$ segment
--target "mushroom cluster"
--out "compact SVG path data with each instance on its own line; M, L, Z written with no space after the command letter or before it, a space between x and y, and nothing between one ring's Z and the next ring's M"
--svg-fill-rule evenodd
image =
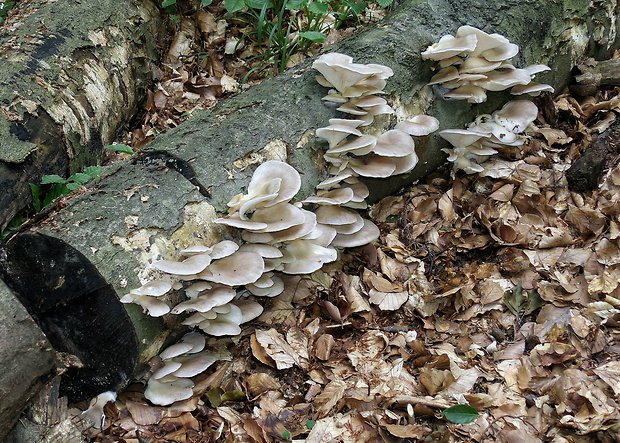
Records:
M352 57L338 53L330 53L320 56L311 66L322 74L315 78L320 85L330 88L323 100L333 102L340 105L337 110L354 116L362 122L358 125L365 126L372 124L376 115L385 114L391 114L395 111L388 105L386 100L375 95L383 93L387 79L393 75L392 69L386 66L375 64L361 64L353 63Z
M373 64L366 65L353 63L352 57L336 53L330 53L319 57L312 66L322 74L316 78L321 85L332 88L323 99L342 104L337 110L352 115L353 119L334 118L329 120L329 126L317 129L316 136L328 142L328 148L324 155L330 176L318 185L316 195L306 198L302 203L320 205L316 212L319 222L335 229L337 234L332 243L335 247L351 247L366 244L378 237L380 231L371 221L365 220L356 212L347 208L364 209L368 206L365 199L369 194L368 187L357 177L386 178L411 171L418 161L412 136L425 136L439 128L439 122L431 116L417 116L410 120L398 123L395 128L377 136L363 133L361 129L372 124L376 116L395 113L385 100L374 94L382 94L387 80L394 73L389 67Z
M439 85L450 90L442 96L449 99L466 100L470 103L481 103L486 101L486 91L501 91L512 87L511 94L516 95L524 94L537 95L544 91L554 92L550 85L533 82L534 77L537 73L550 70L548 66L540 64L518 68L508 61L518 54L520 48L505 37L498 34L489 34L471 26L461 26L454 36L447 34L420 54L423 59L438 61L440 70L431 79L428 85Z
M145 392L145 397L154 404L161 405L168 405L192 397L194 384L191 378L203 372L217 361L228 359L229 355L225 352L205 350L206 340L204 335L194 332L190 332L181 338L179 342L169 347L159 355L163 365L153 373L148 382Z
M467 129L449 129L440 131L439 135L450 143L454 147L442 149L449 154L448 160L453 162L452 176L457 170L462 170L467 174L479 173L485 169L479 164L485 161L492 155L499 152L495 149L504 146L520 146L524 144L525 138L522 134L525 130L537 117L538 109L533 102L525 100L518 100L509 102L491 115L487 114L478 116L475 121L467 125Z

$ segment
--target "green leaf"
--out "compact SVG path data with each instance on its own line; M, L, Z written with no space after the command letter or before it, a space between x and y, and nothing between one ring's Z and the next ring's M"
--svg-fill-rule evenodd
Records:
M521 285L516 285L513 289L505 292L503 301L506 306L510 312L514 315L518 317L520 315L524 299Z
M41 180L41 184L62 184L66 183L67 180L60 176L55 174L53 175L44 175Z
M256 9L261 10L264 8L268 9L273 7L273 5L272 1L268 0L245 0L245 4L249 7L253 9Z
M109 151L126 153L131 155L135 154L132 148L124 144L110 144L112 145L105 146L104 149L105 150Z
M308 2L307 0L290 0L286 2L286 6L285 6L287 10L291 10L296 11L294 10L299 10L306 6Z
M212 4L212 0L201 0L201 6L203 7L207 7L211 5Z
M177 0L162 0L161 7L163 8L167 8L172 6L176 6L177 2Z
M292 436L291 432L287 430L284 430L281 435L282 439L286 440L287 441L291 440Z
M90 175L85 173L76 173L69 177L69 181L75 182L79 184L84 184L90 181L94 178Z
M213 408L215 408L222 404L222 397L224 393L223 389L217 387L208 391L206 395L209 402Z
M303 31L305 32L300 32L298 33L299 37L313 42L321 42L325 41L326 36L320 32L316 31Z
M476 420L479 415L478 411L469 405L464 404L460 404L453 406L446 409L441 414L449 421L456 424L465 424L470 423Z
M66 189L61 195L65 195L76 190L80 188L81 184L82 183L76 182L70 182L65 185Z
M527 297L527 302L523 307L523 311L525 315L529 315L539 308L543 306L543 301L539 294L534 290L526 293Z
M311 430L315 426L316 422L315 420L308 419L306 422L306 427Z
M234 13L239 11L245 7L246 6L244 0L225 0L224 5L225 9L230 13Z
M229 401L233 401L237 402L242 401L246 399L245 393L242 391L238 389L224 393L221 397L221 401L224 402Z
M328 10L328 5L329 4L320 2L314 1L308 5L308 11L309 11L314 14L319 15L323 15L327 14Z
M103 171L103 167L99 166L90 166L86 168L85 168L83 172L84 173L88 175L93 179L99 177Z
M35 211L36 212L40 212L42 208L41 195L41 189L38 185L31 183L29 185L31 190L32 200L32 204Z

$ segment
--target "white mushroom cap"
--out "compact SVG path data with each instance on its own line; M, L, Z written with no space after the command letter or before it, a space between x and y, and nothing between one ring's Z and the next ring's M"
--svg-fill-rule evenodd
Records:
M476 36L476 45L473 54L478 55L486 51L506 44L510 44L509 40L504 36L497 34L489 34L477 28L467 25L465 25L458 28L456 35L458 37Z
M278 243L293 240L302 237L313 230L316 223L316 215L310 211L302 210L304 217L304 222L289 228L281 231L266 233L245 231L242 233L242 237L245 241L255 243Z
M531 82L526 85L518 85L513 87L510 92L514 95L528 94L532 96L537 96L541 94L539 93L546 92L551 92L552 94L556 90L551 86L547 84L543 84Z
M333 226L346 225L356 222L361 216L355 212L339 206L333 206L320 206L316 211L317 221L320 223Z
M373 75L382 74L383 70L379 68L361 64L354 64L352 57L337 53L329 53L320 56L313 64L312 67L321 73L327 82L341 93L343 93L353 85ZM321 80L317 79L323 85L327 84Z
M150 402L157 405L166 406L178 401L184 400L192 397L194 384L190 379L179 379L175 377L171 377L170 379L166 378L158 380L153 378L149 379L144 395Z
M515 100L507 103L503 106L501 110L497 111L493 114L494 120L512 132L521 133L537 118L538 113L538 109L533 102L526 100Z
M475 132L463 129L447 129L439 132L439 135L446 140L455 147L460 148L464 148L474 143L483 138L489 138L489 135L487 134Z
M500 67L502 63L501 61L496 62L490 61L482 57L472 57L465 59L458 69L459 74L477 74L486 73L494 70Z
M211 283L203 281L198 281L193 283L186 288L185 289L185 293L187 297L191 298L195 298L203 292L212 288L213 286Z
M240 325L243 319L243 315L240 308L231 302L225 305L216 307L210 312L216 312L216 317L213 319L206 319L199 323L199 328L206 333L215 336L238 335L241 333Z
M332 246L337 247L353 247L362 246L371 242L379 238L380 233L379 229L375 224L368 220L364 220L364 225L362 229L353 234L338 234L332 243Z
M458 147L452 149L443 149L441 150L449 154L448 161L453 162L453 176L455 171L462 170L467 174L479 173L485 169L474 160L484 161L484 158L480 158L470 152L466 148Z
M403 157L410 154L415 151L415 145L413 140L407 133L397 129L393 129L382 134L378 138L373 151L376 154L381 156L398 157Z
M194 245L187 248L181 250L180 253L181 255L188 256L199 254L209 253L211 252L211 248L203 245Z
M211 257L207 254L196 254L198 255L193 255L186 259L180 262L176 261L163 260L154 262L153 266L159 270L169 274L180 275L191 275L198 274L204 270L211 262Z
M261 276L264 271L264 264L263 259L259 254L250 252L239 252L239 251L230 256L214 261L205 271L198 276L202 279L230 286L239 286L254 282Z
M161 367L152 373L151 377L154 379L161 379L171 374L182 367L182 363L170 360L165 362L164 366Z
M466 100L470 103L483 103L487 98L485 89L489 89L484 87L468 84L459 87L445 94L444 93L444 97L452 99L461 100Z
M282 253L277 247L270 245L259 243L245 243L240 247L240 251L249 252L254 252L259 254L264 258L277 258L282 257Z
M349 167L359 175L366 177L381 178L385 178L393 175L396 168L395 158L374 155L372 156L367 156L362 159L349 159Z
M256 318L261 315L263 311L263 307L258 303L251 300L243 300L235 302L235 303L242 313L241 324L245 323Z
M335 155L345 153L350 153L356 155L366 155L372 151L377 141L376 137L369 135L364 135L357 137L350 141L344 141L331 148L326 151L326 155Z
M316 187L316 189L323 190L327 190L338 186L339 183L348 178L353 176L353 172L350 170L341 172L340 174L328 178L319 183Z
M223 285L219 285L208 292L203 293L197 297L177 304L171 311L174 314L179 314L188 311L207 312L216 306L223 305L233 300L236 295L236 291L228 286Z
M360 136L363 134L358 130L356 128L365 122L361 120L329 119L330 125L316 130L316 136L327 140L330 148L334 148L340 142L350 135Z
M110 402L116 401L117 395L115 391L107 391L98 395L90 401L88 409L87 409L81 413L81 418L92 425L95 429L102 429L105 420L104 407Z
M395 163L396 167L392 175L397 175L405 173L411 171L417 164L419 160L417 154L414 152L409 155L401 157L394 158Z
M238 214L224 218L215 219L216 223L256 232L272 232L284 230L304 222L304 215L301 209L289 203L283 202L277 205L256 209L251 219L245 220L241 219Z
M453 66L449 66L442 69L430 79L429 85L439 84L442 83L458 79L459 77L459 70Z
M208 350L195 354L184 356L176 357L174 361L180 363L180 367L172 373L173 376L181 378L191 378L207 370L212 365L219 360L221 360L222 354Z
M307 204L332 205L340 205L346 203L350 201L354 198L354 192L351 188L347 187L345 188L338 188L332 189L328 191L319 190L315 196L311 196L302 201Z
M438 62L438 66L442 69L452 65L457 66L461 64L462 64L463 60L460 56L456 55L455 56L439 60Z
M283 259L284 267L282 272L289 274L309 274L321 268L324 264L337 260L337 251L331 247L327 248L314 243L308 240L294 240L284 245L283 252L284 255Z
M439 128L439 120L434 117L426 115L417 115L410 119L398 123L394 128L413 136L425 136L435 131Z
M283 162L270 160L261 164L254 172L248 188L248 195L259 195L266 183L275 180L279 180L278 194L276 198L262 205L266 207L273 206L282 202L287 202L295 196L301 187L301 177L295 168L288 164Z
M431 45L424 51L421 54L422 59L439 60L450 58L465 53L472 52L476 48L477 38L474 34L470 35L455 37L451 35L445 35L440 38L439 42Z
M169 280L160 279L156 279L151 281L136 289L129 291L133 294L138 295L142 295L154 297L158 297L164 295L172 289L172 282Z
M518 54L519 50L518 45L508 42L495 47L484 51L480 53L480 56L491 62L494 62L508 60Z
M491 91L501 91L516 85L523 85L527 84L532 80L530 75L525 69L513 69L505 69L492 71L486 74L488 78L485 80L476 81L476 86Z
M308 240L314 243L324 247L328 247L331 243L337 234L337 232L334 228L324 224L317 223L316 227L312 231L302 238L302 240Z
M217 243L211 248L210 255L213 260L220 259L230 255L237 251L239 249L239 245L232 241L228 240L224 240Z
M281 278L275 275L271 272L270 272L263 275L263 277L253 284L246 285L246 289L254 295L257 296L274 297L280 294L284 291L284 283Z
M140 305L146 312L149 316L156 317L160 317L170 312L170 307L163 301L157 298L144 295L138 295L129 293L120 299L120 303L134 303Z

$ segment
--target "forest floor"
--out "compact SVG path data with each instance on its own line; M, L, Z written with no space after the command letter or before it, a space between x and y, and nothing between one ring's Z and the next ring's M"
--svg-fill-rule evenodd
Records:
M103 429L89 429L89 441L98 442L377 442L427 441L432 442L480 441L495 442L617 442L620 434L620 250L620 88L601 90L595 96L578 98L566 93L548 101L545 113L528 132L528 142L523 149L507 149L483 164L483 173L451 178L448 167L373 206L369 216L381 229L381 239L365 247L344 251L338 262L290 283L294 288L269 301L262 316L245 327L243 334L233 339L211 339L210 346L228 349L229 358L195 379L194 398L166 407L152 406L143 398L144 385L138 382L119 394L116 402L108 404ZM248 70L246 61L222 52L235 31L206 14L200 14L196 31L202 33L209 57L201 58L192 43L192 33L177 33L164 66L152 67L157 81L136 124L123 141L137 148L165 129L176 125L194 109L208 107L241 88L240 81ZM566 176L571 165L594 145L608 153L600 181L589 190L577 192ZM480 415L470 424L451 424L441 412L457 403L469 403Z

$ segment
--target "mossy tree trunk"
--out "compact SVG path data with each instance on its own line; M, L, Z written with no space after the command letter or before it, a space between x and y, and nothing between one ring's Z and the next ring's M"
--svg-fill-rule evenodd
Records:
M244 190L256 164L268 159L286 160L302 173L304 195L310 194L322 175L322 148L314 139L314 131L335 114L320 101L326 90L315 83L310 61L224 102L210 111L196 112L190 120L156 139L134 162L117 165L87 193L70 199L65 207L50 214L44 222L14 237L6 246L0 262L0 275L21 299L57 348L75 353L86 365L86 369L73 371L64 378L65 391L75 399L122 387L140 364L157 353L167 335L162 321L146 318L136 306L121 306L116 299L148 278L153 261L162 256L173 256L176 250L197 243L209 244L230 233L211 223L230 197ZM504 35L521 46L521 63L548 63L553 70L540 78L560 90L568 83L571 67L584 55L605 56L616 46L617 6L614 1L567 0L555 2L536 0L461 1L457 4L449 0L404 0L384 22L357 34L332 49L349 54L359 62L381 63L393 67L395 74L388 84L387 97L401 119L424 112L440 118L443 128L460 128L478 114L494 110L509 98L498 93L482 106L436 100L427 85L433 64L421 61L418 53L445 33L453 33L460 25L467 24ZM374 199L386 195L433 170L446 159L439 149L445 146L439 137L431 136L421 140L417 147L421 160L417 168L408 176L371 185Z
M115 0L83 1L30 0L19 2L9 18L0 28L0 189L0 231L4 228L16 214L31 202L29 183L38 184L44 174L57 174L64 176L98 162L103 154L102 148L113 141L119 129L130 118L146 91L150 75L149 61L157 56L156 46L162 27L159 12L151 0L119 1Z

